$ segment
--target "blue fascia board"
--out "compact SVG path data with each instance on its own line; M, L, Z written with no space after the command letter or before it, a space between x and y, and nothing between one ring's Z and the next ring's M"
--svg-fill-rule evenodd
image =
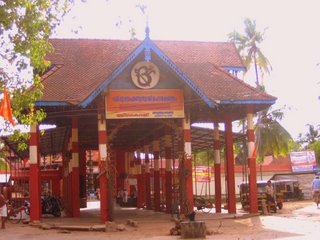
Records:
M246 68L244 67L223 67L224 70L229 71L241 71L245 72L246 70Z
M185 83L199 95L201 99L203 99L209 107L213 108L217 108L215 107L219 106L210 99L198 88L196 86L177 66L160 50L157 46L150 41L150 46L153 51L176 73L179 77L183 79Z
M132 54L130 54L128 58L122 63L121 63L119 67L115 69L115 71L106 79L104 81L91 95L82 102L79 105L84 108L90 104L109 84L129 65L144 49L145 47L145 41L143 41L135 50Z
M275 100L222 100L221 99L220 104L269 104L271 105L275 103L277 101Z
M190 79L171 61L150 39L147 36L144 40L126 60L107 78L89 97L78 105L84 108L94 100L118 75L146 48L151 49L164 61L168 64L168 66L180 76L186 83L188 85L207 103L209 107L216 109L217 105L205 95L202 91L198 89Z
M65 102L52 102L38 101L39 102L35 102L35 106L41 107L48 106L67 106L71 105Z

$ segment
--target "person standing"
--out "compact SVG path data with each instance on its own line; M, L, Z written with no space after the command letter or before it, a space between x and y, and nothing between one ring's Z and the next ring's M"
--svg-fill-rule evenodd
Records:
M272 185L271 180L268 180L266 187L266 194L267 200L266 198L267 205L267 209L270 214L271 206L274 205L275 205L275 196L274 189ZM275 208L276 210L276 207Z
M318 196L320 193L320 181L319 176L316 176L312 182L312 194L314 201L318 202L318 200L319 196Z
M7 204L5 196L0 192L0 210L1 224L1 228L4 229L5 229L5 224L7 216Z
M128 193L127 189L124 189L123 194L123 203L126 205L128 201Z

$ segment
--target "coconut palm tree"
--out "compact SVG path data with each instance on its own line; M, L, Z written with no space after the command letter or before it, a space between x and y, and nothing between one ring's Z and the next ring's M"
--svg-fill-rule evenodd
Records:
M289 146L289 142L291 142L292 138L290 134L279 122L283 118L283 113L281 109L272 110L271 108L261 112L261 119L260 123L255 126L256 137L257 157L257 162L263 162L264 156L268 155L272 155L276 157L279 156L286 156L290 150Z
M271 154L275 156L282 155L286 155L289 151L289 143L292 138L283 126L278 122L283 118L283 113L281 109L275 110L273 112L271 108L258 113L257 122L255 127L255 131L257 151L257 161L261 163L266 155ZM259 78L259 72L263 78L264 73L270 73L272 67L269 61L262 52L259 45L263 42L266 28L261 32L257 31L256 26L256 22L247 18L244 21L245 28L244 29L244 34L236 32L229 33L228 36L231 41L234 42L248 70L252 65L254 66L256 81L256 86L260 91L265 91L265 87Z
M259 46L264 40L265 31L268 29L266 28L261 32L257 31L256 24L255 20L250 20L249 18L245 18L244 21L245 28L244 30L244 34L235 31L228 34L229 39L234 42L248 70L253 64L256 78L256 88L260 88L261 84L259 80L259 71L262 75L265 73L270 73L272 67L269 61L262 52Z
M314 126L311 124L307 124L308 128L308 131L305 136L304 142L308 143L309 144L315 143L320 138L320 134L319 129L318 129Z

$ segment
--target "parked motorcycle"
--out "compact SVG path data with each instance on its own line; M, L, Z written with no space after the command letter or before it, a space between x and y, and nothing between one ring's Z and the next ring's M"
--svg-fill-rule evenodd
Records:
M61 215L62 208L60 200L57 197L53 196L49 196L51 195L42 197L41 201L42 207L42 214L51 214L56 217L60 217Z
M25 200L24 203L24 210L27 215L30 215L30 202L27 200Z

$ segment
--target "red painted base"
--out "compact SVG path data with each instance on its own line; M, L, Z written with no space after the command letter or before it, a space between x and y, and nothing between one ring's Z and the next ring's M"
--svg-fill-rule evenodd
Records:
M145 173L145 188L146 192L145 190L146 196L146 207L147 209L151 209L151 188L150 177L150 173Z
M102 174L99 179L100 191L100 211L101 223L105 223L107 220L107 185L107 178L105 174Z
M221 194L221 173L220 164L215 164L214 167L215 175L214 173L215 185L215 205L216 213L221 213L221 201L222 203Z
M170 171L166 171L165 173L165 177L166 195L166 213L172 213L172 172Z
M72 196L71 194L72 202L72 216L75 217L80 217L80 195L79 178L79 169L78 167L74 167L72 170Z
M154 171L154 207L155 211L159 211L161 210L160 205L160 172L158 171Z
M40 220L41 215L40 188L41 185L40 180L40 170L38 164L30 164L30 176L29 180L30 206L30 220L31 222Z

